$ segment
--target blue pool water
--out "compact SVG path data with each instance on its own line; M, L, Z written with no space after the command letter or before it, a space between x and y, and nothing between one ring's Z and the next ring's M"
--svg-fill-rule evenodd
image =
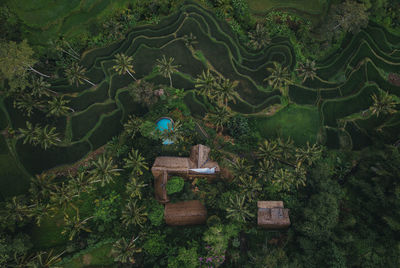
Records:
M168 125L171 124L171 128L173 131L173 124L171 119L165 118L161 118L157 123L157 127L155 127L161 131L167 131L168 129ZM167 139L163 141L164 146L165 145L171 144L174 142L168 139Z

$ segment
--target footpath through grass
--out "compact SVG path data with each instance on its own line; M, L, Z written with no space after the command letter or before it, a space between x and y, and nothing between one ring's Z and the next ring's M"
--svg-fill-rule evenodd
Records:
M275 138L279 136L286 138L291 137L297 145L304 145L308 141L311 143L315 143L317 139L317 134L320 127L320 115L316 107L311 107L299 106L291 104L279 111L274 115L270 117L254 116L250 117L250 119L255 128L259 133L262 138L268 139Z
M304 12L312 14L322 14L328 2L327 0L247 0L249 5L250 10L255 14L264 14L268 11L272 9L279 8L293 8L298 10Z

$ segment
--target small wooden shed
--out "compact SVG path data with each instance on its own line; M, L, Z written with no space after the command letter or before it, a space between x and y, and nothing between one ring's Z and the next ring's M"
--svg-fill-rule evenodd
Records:
M280 229L290 227L289 209L285 209L282 201L258 201L258 226L269 229Z
M192 201L187 201L175 203L169 203L165 204L164 216L166 224L175 226L190 225L204 224L207 219L207 211L204 205L200 201L196 200L190 200Z

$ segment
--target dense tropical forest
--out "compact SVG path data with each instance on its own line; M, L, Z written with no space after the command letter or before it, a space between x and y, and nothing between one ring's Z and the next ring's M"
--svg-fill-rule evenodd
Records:
M0 5L0 267L328 267L400 267L400 2L395 0L128 0L4 0ZM208 210L205 224L186 226L166 225L164 205L157 200L152 166L158 156L189 157L192 146L202 144L210 148L209 160L217 162L221 170L214 179L173 176L164 185L171 204L197 199ZM258 201L281 200L289 211L291 226L280 230L260 228L257 217ZM167 117L172 123L165 129L157 128L156 121Z

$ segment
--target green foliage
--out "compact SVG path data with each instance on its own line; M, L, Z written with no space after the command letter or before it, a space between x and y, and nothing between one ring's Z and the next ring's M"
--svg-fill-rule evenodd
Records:
M180 192L181 191L182 191L184 184L184 179L180 177L175 176L170 178L169 178L166 186L167 194L171 194Z
M227 124L227 128L231 136L235 138L240 138L244 136L250 135L250 130L249 121L247 117L243 117L243 116L239 114L234 116L229 120Z
M150 199L152 200L147 202L148 217L152 225L156 226L160 226L163 222L164 216L164 207L154 199Z
M165 239L166 237L165 235L161 235L158 233L153 233L155 234L151 234L146 237L146 241L144 242L143 247L144 251L148 254L156 257L161 255L165 252L166 248L166 243Z
M211 227L206 231L204 233L203 238L204 242L206 242L208 246L210 246L214 252L218 255L225 255L226 250L227 250L230 239L231 239L238 236L240 229L239 225L236 225L231 223L231 224L220 225L216 225Z
M192 247L188 249L184 247L180 247L178 253L179 254L175 257L170 257L168 260L168 267L178 268L181 267L195 268L199 266L198 259L198 252L197 254L198 248L196 247Z
M102 232L111 230L115 227L114 225L116 220L119 219L120 213L120 208L122 201L121 196L113 190L107 198L96 199L94 202L94 208L93 219L97 226L99 232Z

